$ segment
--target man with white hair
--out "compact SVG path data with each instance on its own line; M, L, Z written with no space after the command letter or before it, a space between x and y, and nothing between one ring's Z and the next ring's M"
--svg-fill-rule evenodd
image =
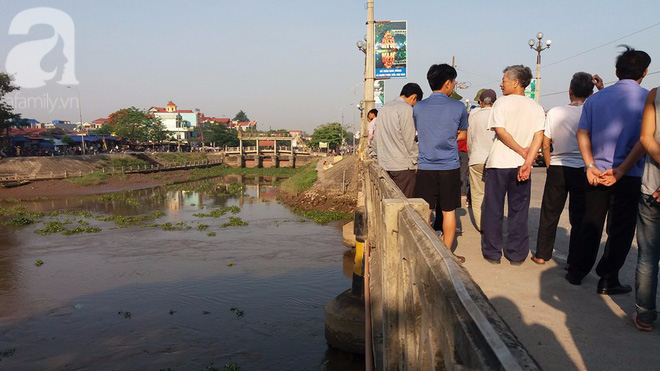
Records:
M490 263L499 264L502 254L514 265L519 265L526 259L529 253L528 216L531 188L530 176L533 162L541 145L543 134L545 115L543 108L531 98L525 97L524 90L532 80L531 68L515 64L504 69L502 82L500 86L504 96L498 99L493 106L490 116L488 128L495 131L496 137L486 164L486 181L484 201L485 205L484 210L487 217L483 220L482 255ZM508 200L508 242L505 248L502 229L505 195Z

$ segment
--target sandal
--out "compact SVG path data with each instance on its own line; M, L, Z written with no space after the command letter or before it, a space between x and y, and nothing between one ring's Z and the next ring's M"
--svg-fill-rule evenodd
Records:
M632 319L637 329L641 331L651 331L653 327L652 328L652 324L647 324L638 320L638 315L635 311L632 315Z
M543 259L539 258L535 256L533 256L529 259L531 260L538 265L543 265L547 262Z
M459 255L453 254L455 258L459 261L460 264L465 263L466 259L465 257Z

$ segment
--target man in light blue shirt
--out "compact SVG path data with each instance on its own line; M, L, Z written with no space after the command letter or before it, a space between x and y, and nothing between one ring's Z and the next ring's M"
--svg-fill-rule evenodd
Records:
M578 285L591 270L597 257L604 223L607 216L607 240L604 253L595 271L600 277L597 293L604 295L624 294L632 291L631 286L620 284L619 271L624 263L634 237L644 159L644 149L639 142L643 109L648 91L640 86L652 59L648 54L626 46L626 50L617 57L616 65L617 83L598 92L586 100L576 134L589 185L585 197L586 212L580 231L571 230L571 234L579 233L580 242L575 252L575 258L570 264L566 278L571 284Z
M420 197L429 203L429 214L438 205L442 211L443 224L442 222L443 240L447 248L451 249L456 231L456 222L455 209L460 207L460 166L457 141L465 139L468 125L466 108L461 102L449 98L455 88L457 73L454 68L446 64L432 65L427 74L427 79L433 92L430 97L418 103L414 108L414 120L418 135L419 150L418 167L415 190L416 197ZM456 256L462 262L466 259Z

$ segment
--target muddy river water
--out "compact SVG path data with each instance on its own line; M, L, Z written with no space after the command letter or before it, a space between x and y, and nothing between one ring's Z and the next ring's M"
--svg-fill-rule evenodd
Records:
M182 186L134 191L102 197L95 196L1 204L2 208L43 213L26 215L36 223L23 226L0 226L0 370L168 370L210 370L238 366L243 370L362 370L362 360L327 347L324 335L324 305L350 286L351 254L342 244L340 223L320 225L296 215L275 200L272 185L260 181L229 177ZM60 232L77 228L97 232L66 235ZM50 227L61 227L57 234L44 230L50 221ZM0 216L0 221L10 220L15 216Z

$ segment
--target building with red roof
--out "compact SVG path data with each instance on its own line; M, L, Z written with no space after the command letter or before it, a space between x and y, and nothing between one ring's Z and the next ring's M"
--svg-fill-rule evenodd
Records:
M195 110L198 112L193 112L193 110L180 110L175 103L169 101L165 107L152 107L148 110L155 117L160 119L167 131L169 131L176 140L188 141L193 136L194 130L198 127L199 119L199 110Z

